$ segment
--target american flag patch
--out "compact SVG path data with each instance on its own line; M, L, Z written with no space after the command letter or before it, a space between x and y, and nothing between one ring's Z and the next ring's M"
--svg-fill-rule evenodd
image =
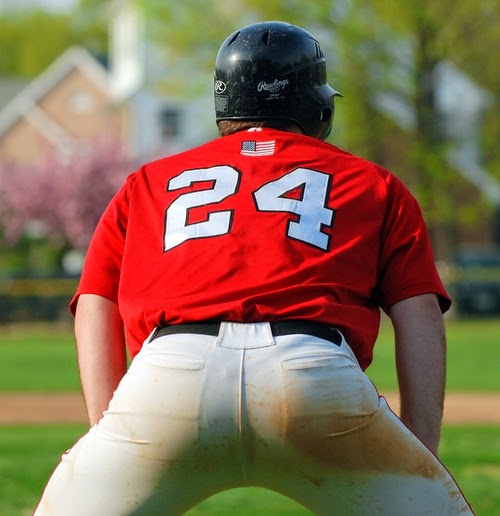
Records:
M241 142L241 154L247 156L266 156L273 155L275 151L275 141L270 141L260 142L253 140L247 140Z

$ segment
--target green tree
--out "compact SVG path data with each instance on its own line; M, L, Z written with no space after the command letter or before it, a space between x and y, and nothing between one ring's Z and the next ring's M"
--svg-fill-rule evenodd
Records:
M69 47L76 44L82 44L95 53L103 55L107 50L106 46L107 40L106 25L91 19L82 18L71 13L57 13L41 10L22 10L6 13L0 16L0 76L17 76L30 78L39 74L48 66L65 50Z
M445 220L456 217L458 207L449 187L453 185L457 190L457 175L445 162L446 151L450 143L449 135L444 130L437 104L436 77L437 67L445 60L451 62L478 84L492 92L498 91L499 83L495 53L490 50L498 47L500 12L498 3L491 1L464 0L460 2L421 0L408 4L390 0L384 2L371 2L375 14L389 24L390 32L406 39L413 46L414 60L411 94L408 99L415 111L416 125L414 132L412 151L415 186L425 210L431 220ZM485 113L481 134L484 167L499 178L497 145L499 130L498 118L492 116L496 111L496 98ZM469 100L464 97L456 107L459 111Z
M306 2L295 0L254 0L212 1L186 0L182 3L168 4L159 0L138 0L146 12L152 28L151 33L166 51L166 55L175 63L184 62L183 70L194 83L196 76L205 78L212 68L215 53L223 37L241 25L263 20L282 19L308 28L320 38L329 62L329 82L346 97L336 101L337 111L331 141L384 165L402 176L419 198L431 228L444 224L471 223L485 216L488 210L484 203L463 203L463 193L471 186L445 162L449 141L437 108L435 75L438 65L447 59L483 87L493 92L499 90L496 56L492 49L498 48L499 4L493 0L464 0L460 2L425 0L402 3L395 0L347 0ZM500 132L495 99L485 113L481 134L484 167L499 176L497 143ZM387 93L407 107L410 119L403 129L389 116L381 110L378 101L381 93ZM166 88L176 80L166 82Z

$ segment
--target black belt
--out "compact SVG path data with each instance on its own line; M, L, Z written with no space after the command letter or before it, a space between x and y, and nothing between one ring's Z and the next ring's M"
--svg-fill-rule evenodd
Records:
M280 336L296 334L302 334L317 337L328 341L340 347L342 341L342 337L339 331L319 323L305 320L287 320L283 321L269 322L273 336ZM188 333L215 336L219 335L221 321L208 321L204 322L188 323L159 327L151 339L153 340L159 337L167 335Z

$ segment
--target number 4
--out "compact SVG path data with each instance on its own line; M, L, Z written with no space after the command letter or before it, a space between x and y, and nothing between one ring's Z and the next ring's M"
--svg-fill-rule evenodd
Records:
M330 176L310 169L298 168L275 181L265 184L252 194L257 210L263 212L287 212L298 216L297 222L289 219L285 234L290 238L301 241L326 251L329 247L330 236L322 230L333 225L335 211L326 207L329 198ZM219 203L237 192L239 184L239 172L229 166L217 166L206 169L196 169L186 171L171 179L167 187L167 191L172 191L189 186L196 182L205 181L214 181L209 190L182 193L167 209L165 215L164 251L168 251L190 239L212 237L229 233L232 225L233 213L229 210L213 210L205 222L188 223L188 214L190 209ZM300 192L300 198L295 198L285 195L298 188Z
M328 196L330 184L330 175L308 169L298 168L275 181L265 184L253 194L258 211L286 212L298 215L298 222L289 219L286 232L288 237L304 242L324 250L328 249L330 236L322 231L325 226L331 227L334 217L334 210L327 208ZM288 198L285 194L300 187L302 195L300 199Z

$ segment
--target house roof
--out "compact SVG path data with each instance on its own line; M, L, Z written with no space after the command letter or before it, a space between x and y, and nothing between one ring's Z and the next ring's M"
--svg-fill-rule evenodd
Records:
M88 51L84 48L75 46L68 49L45 70L4 105L0 101L0 137L14 124L23 117L33 117L38 120L43 114L37 104L47 94L63 79L76 68L86 75L107 94L109 93L108 78L108 73L104 66ZM55 127L53 120L46 130L63 134L64 129L60 127Z
M0 111L21 91L26 87L30 80L18 77L0 77Z

